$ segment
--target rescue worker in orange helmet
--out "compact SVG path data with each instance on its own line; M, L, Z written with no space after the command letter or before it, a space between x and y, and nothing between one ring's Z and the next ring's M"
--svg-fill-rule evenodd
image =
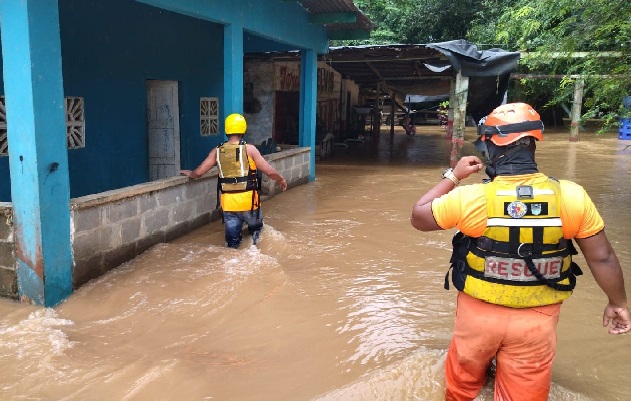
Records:
M225 238L227 247L238 248L243 239L242 234L243 224L247 225L249 234L252 235L254 245L258 242L263 225L263 219L260 208L258 171L262 172L280 184L282 191L287 190L287 183L284 177L265 160L257 148L246 143L243 139L247 129L247 122L241 114L234 113L225 118L225 129L227 137L227 141L212 149L204 161L194 170L181 170L180 173L194 179L200 178L217 164L219 172L217 191L218 199L217 207L221 206L223 219L225 224Z
M536 143L543 140L543 125L537 112L525 102L500 105L479 123L476 147L485 155L488 181L459 187L460 182L483 168L483 162L476 156L463 156L453 169L446 170L441 181L418 200L412 209L411 224L420 231L458 229L452 241L454 248L444 286L449 289L449 278L458 291L454 333L448 351L445 368L446 400L474 400L484 384L488 369L495 358L496 364L494 400L547 401L551 383L551 371L556 345L556 331L561 303L571 295L581 270L571 258L576 252L572 240L577 243L597 283L608 298L603 314L603 325L610 334L622 334L631 331L631 318L620 264L605 233L603 220L583 187L571 181L559 180L539 172L535 159Z

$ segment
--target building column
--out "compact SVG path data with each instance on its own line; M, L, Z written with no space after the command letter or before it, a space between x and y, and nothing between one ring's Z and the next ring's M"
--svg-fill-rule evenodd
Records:
M574 89L574 93L571 114L571 120L570 135L569 142L579 142L579 136L580 120L582 112L582 108L584 88L584 80L581 78L577 78L575 82Z
M8 143L17 266L18 293L21 301L47 306L55 306L72 292L72 263L70 233L69 184L61 51L58 4L57 0L29 0L17 1L0 1L0 22L8 135Z
M315 181L315 152L316 148L315 143L316 112L317 102L317 55L315 51L311 49L307 49L301 51L300 94L300 111L299 146L304 147L311 146L310 159L310 174L309 181Z
M469 78L462 75L463 74L459 71L456 77L456 80L454 92L454 99L455 101L453 106L454 110L453 133L451 140L452 142L452 147L450 157L450 166L454 167L462 156L462 151L464 144L464 137L466 122L466 111L468 92Z
M450 92L448 112L448 119L446 129L446 139L452 139L453 135L454 125L454 106L456 102L455 99L455 89L456 83L453 78L450 82Z
M224 27L224 101L223 112L224 118L233 113L243 114L244 68L243 31L243 27L235 24L229 24Z

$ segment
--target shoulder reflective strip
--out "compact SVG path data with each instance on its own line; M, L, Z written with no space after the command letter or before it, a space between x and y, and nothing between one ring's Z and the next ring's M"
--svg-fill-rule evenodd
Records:
M533 189L533 194L534 196L541 195L550 195L554 194L554 191L550 189L535 189L537 188ZM516 196L516 190L500 190L496 191L496 196Z
M247 175L247 171L249 171L249 165L247 153L246 145L240 145L240 151L245 151L245 163L248 164L246 170L246 165L243 164L244 159L241 155L240 160L240 162L239 160L240 166L240 172L241 176L243 176Z
M537 226L550 227L554 226L557 227L561 227L562 223L560 218L540 218L534 219L530 218L526 219L498 218L488 218L487 221L487 226L498 226L513 227L517 226L526 227L539 227Z

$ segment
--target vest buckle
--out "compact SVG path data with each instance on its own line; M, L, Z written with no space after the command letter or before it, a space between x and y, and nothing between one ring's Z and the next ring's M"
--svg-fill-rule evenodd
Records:
M517 249L517 255L520 257L524 258L532 255L532 251L529 251L524 254L521 253L521 250L522 246L527 245L524 243L520 243L520 244Z

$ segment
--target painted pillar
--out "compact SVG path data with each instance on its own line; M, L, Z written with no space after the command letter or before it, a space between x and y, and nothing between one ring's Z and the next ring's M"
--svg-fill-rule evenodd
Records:
M371 132L374 140L379 140L379 135L381 123L381 112L380 108L381 106L380 102L381 96L381 82L378 80L376 88L376 96L375 101L373 107Z
M8 138L8 145L17 260L18 293L21 301L47 306L55 306L72 292L72 263L70 233L69 187L68 166L58 4L57 0L2 0L0 4L0 27L1 31Z
M229 24L224 27L224 101L223 112L224 118L233 113L243 114L244 68L243 59L244 55L243 44L243 27L235 24Z
M452 139L453 135L454 121L455 89L456 84L454 78L450 82L450 94L448 112L448 119L446 129L446 139Z
M338 128L338 133L342 132L346 132L348 118L346 114L347 106L347 101L346 92L347 84L346 80L342 75L340 82L340 93L339 97L340 101L339 113L340 117L340 122ZM338 140L334 141L338 143Z
M315 181L315 137L316 117L317 95L317 55L315 51L311 49L307 49L301 51L300 92L300 111L299 146L304 147L308 146L311 147L310 166L310 174L309 181Z
M571 114L570 142L576 142L580 141L579 136L580 120L582 107L584 87L584 81L582 78L578 78L575 82L574 93Z
M395 112L396 104L395 100L396 100L394 91L391 91L390 94L391 103L390 122L390 138L393 139L394 137L395 120L396 116Z
M466 107L467 103L469 78L461 75L461 71L457 73L454 95L454 128L452 138L452 147L450 157L450 166L454 167L461 157L464 143L464 137L466 117Z

